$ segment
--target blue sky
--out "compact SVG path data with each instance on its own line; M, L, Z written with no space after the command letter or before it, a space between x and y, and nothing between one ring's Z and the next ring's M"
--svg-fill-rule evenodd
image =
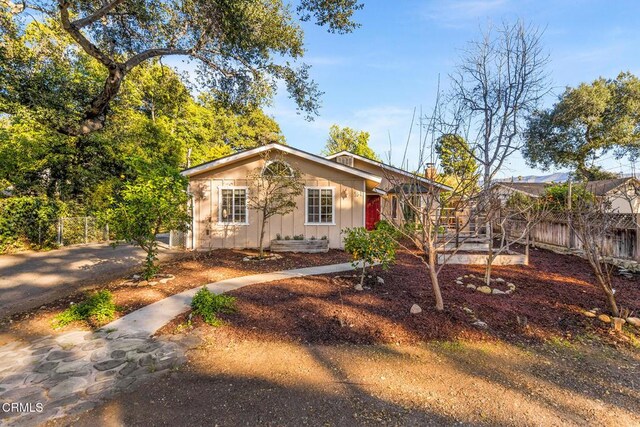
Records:
M441 1L363 0L365 8L357 13L357 19L363 26L349 35L333 35L313 25L305 25L307 54L304 61L313 66L311 72L324 94L319 117L310 123L296 113L295 107L283 90L267 110L279 123L290 145L316 153L324 147L330 125L335 123L371 132L370 145L386 159L389 148L389 133L393 144L392 162L400 162L409 130L413 109L422 107L425 112L432 108L439 75L442 87L446 90L448 77L467 41L477 38L481 28L491 23L521 19L546 29L543 40L551 59L549 69L555 94L560 94L565 87L593 80L600 76L614 77L621 71L629 71L640 76L640 1L622 0L611 1L577 0L572 1L512 0L445 0ZM517 153L502 171L501 176L516 176L543 173L527 167ZM604 161L605 168L612 171L631 172L632 166L628 160L617 161L607 154ZM551 96L546 105L551 105L555 98ZM417 153L417 140L411 144Z

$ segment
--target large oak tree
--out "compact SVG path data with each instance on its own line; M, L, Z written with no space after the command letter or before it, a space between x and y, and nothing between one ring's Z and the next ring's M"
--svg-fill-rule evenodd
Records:
M309 76L309 66L299 62L304 53L303 34L300 21L312 21L328 28L329 32L344 33L352 31L358 25L352 20L354 12L363 6L355 0L300 0L294 8L281 0L26 0L19 2L1 0L0 10L0 112L12 114L20 107L46 112L41 119L50 121L59 132L73 136L85 135L104 127L111 102L118 94L125 77L141 64L151 59L179 55L196 63L199 82L224 100L239 105L255 105L271 98L279 81L283 81L301 111L311 116L317 111L319 90ZM101 84L97 86L88 82L80 93L59 93L61 82L50 81L33 71L47 64L48 55L55 45L42 50L42 44L14 43L24 37L28 22L49 25L53 22L74 41L75 47L98 61L103 72ZM49 104L54 98L62 102L63 117L51 111ZM73 49L63 53L71 62L78 58ZM45 95L53 90L52 96Z
M640 79L629 73L621 73L614 79L600 78L590 83L584 83L574 88L567 88L558 101L551 108L534 112L529 119L524 150L524 155L530 165L546 170L552 167L571 167L579 178L598 179L602 177L602 171L592 163L605 153L612 151L616 157L621 158L626 156L637 157L640 152Z

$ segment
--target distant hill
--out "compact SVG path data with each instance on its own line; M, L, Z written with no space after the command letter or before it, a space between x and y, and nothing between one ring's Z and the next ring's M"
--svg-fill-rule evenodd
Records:
M516 182L529 183L566 182L569 177L569 172L558 172L560 173L549 174L551 175L537 176L533 175L520 177L514 177L502 179L496 179L495 182Z

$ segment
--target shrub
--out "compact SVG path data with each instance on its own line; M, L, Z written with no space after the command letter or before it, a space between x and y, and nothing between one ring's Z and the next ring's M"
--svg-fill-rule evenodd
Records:
M112 293L107 290L102 290L89 295L83 302L73 305L58 315L54 318L53 327L57 329L65 326L75 321L89 321L96 325L101 325L113 319L115 315L116 307L114 302Z
M174 171L165 171L167 174L159 174L146 178L141 177L133 183L125 185L119 201L113 200L113 207L106 213L106 219L117 237L140 246L147 253L143 275L144 279L148 280L156 274L159 268L155 263L158 251L156 238L157 234L163 230L187 231L190 218L187 206L188 196L186 191L187 185L186 179Z
M221 321L217 316L218 313L230 313L235 311L235 298L224 294L217 295L209 291L205 286L196 293L191 303L193 314L202 316L203 320L208 324L214 326L220 325Z
M295 235L293 236L293 240L304 240L304 235L300 234L301 235Z
M18 197L0 198L0 253L12 248L25 247L31 247L39 249L52 247L56 245L57 230L56 225L57 218L65 213L66 209L65 203L43 196L36 197L32 196L22 196Z
M368 231L362 227L346 229L342 232L347 235L345 239L345 250L352 255L354 267L360 261L362 264L361 285L363 282L367 266L370 266L377 262L381 264L382 268L386 270L395 260L397 244L394 238L386 230L378 230Z
M284 237L284 240L291 240L291 237L287 235Z
M276 240L282 240L282 238L281 234L277 233L279 234L276 234Z
M387 221L385 220L379 220L375 225L375 229L381 231L388 233L389 235L395 239L397 239L401 237L401 233L399 229Z

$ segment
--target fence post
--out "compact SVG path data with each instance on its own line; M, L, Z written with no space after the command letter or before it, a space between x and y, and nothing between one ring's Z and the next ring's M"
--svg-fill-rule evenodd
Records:
M88 217L85 216L84 219L84 243L87 244L88 242Z
M636 237L635 241L635 261L639 262L640 264L640 213L636 213L635 230Z
M109 243L110 241L109 229L109 225L108 222L105 226L106 236L106 242Z

